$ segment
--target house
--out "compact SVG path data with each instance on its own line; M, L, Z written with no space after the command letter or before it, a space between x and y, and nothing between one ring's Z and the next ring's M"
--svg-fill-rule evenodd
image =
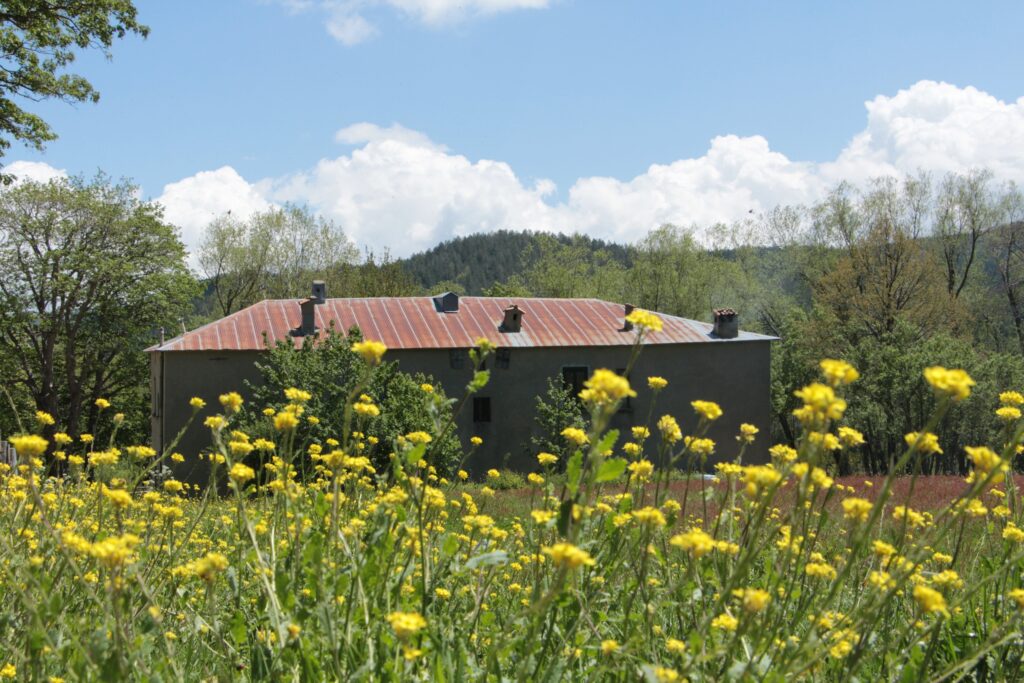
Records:
M217 395L261 380L254 364L265 351L265 343L291 338L300 347L304 336L321 333L333 326L341 332L357 325L366 338L381 341L389 348L384 360L397 361L402 371L430 374L451 397L461 396L472 371L468 351L483 336L498 348L490 360L491 382L458 417L458 434L465 445L474 434L484 440L469 466L477 474L493 466L532 471L537 461L527 447L533 428L535 398L545 393L548 378L559 376L577 392L595 368L625 369L636 334L624 320L632 307L593 299L511 298L470 297L447 293L436 296L385 298L327 298L322 283L315 283L312 298L263 301L150 348L153 446L160 451L171 442L191 414L190 397L204 398L209 413L219 409ZM626 430L633 425L654 422L665 413L675 416L686 434L697 422L689 402L698 398L719 402L725 412L708 433L720 445L707 466L721 459L734 459L740 423L754 423L762 432L746 456L748 461L766 460L770 414L770 337L738 330L734 311L723 311L714 325L662 314L663 331L645 334L644 348L632 372L632 384L638 394L615 417L612 427ZM201 419L193 423L176 448L189 457L210 443ZM645 381L651 375L663 376L669 383L649 417L652 394Z

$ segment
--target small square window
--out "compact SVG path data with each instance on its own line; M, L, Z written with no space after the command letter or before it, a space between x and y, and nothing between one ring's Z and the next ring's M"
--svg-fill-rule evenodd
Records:
M583 390L584 384L589 377L589 367L585 366L564 366L562 370L563 385L575 397Z
M490 397L474 397L473 402L473 418L474 422L491 422L491 401Z
M495 363L497 368L507 369L510 365L511 352L511 348L499 348L496 350Z
M451 349L449 353L450 365L451 369L460 369L464 368L467 356L466 349Z

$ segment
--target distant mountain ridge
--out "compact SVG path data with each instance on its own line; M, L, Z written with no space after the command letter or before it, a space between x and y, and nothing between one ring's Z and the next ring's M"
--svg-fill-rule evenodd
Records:
M631 247L582 235L569 235L522 231L500 230L494 232L474 234L445 241L428 250L397 261L404 270L418 284L428 291L439 284L446 285L456 284L468 295L479 295L496 283L504 282L514 275L521 275L531 264L533 258L539 251L541 240L554 239L564 244L572 243L581 244L593 251L603 250L625 266L631 263Z

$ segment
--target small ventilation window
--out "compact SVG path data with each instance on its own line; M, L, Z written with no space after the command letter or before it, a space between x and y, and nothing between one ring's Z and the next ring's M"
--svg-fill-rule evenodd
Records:
M564 366L562 370L563 385L571 392L572 396L577 397L579 393L583 390L584 384L589 377L589 366Z
M511 352L511 348L497 348L495 356L495 364L497 368L506 369L510 367Z
M450 367L453 369L461 369L465 367L467 356L466 350L462 349L451 349L449 353Z
M474 397L473 402L473 422L491 422L491 401L490 397Z

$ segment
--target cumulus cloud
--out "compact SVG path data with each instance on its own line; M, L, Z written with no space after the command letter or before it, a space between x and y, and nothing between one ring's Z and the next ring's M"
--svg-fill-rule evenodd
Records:
M585 233L619 241L634 241L662 223L703 226L736 220L784 204L813 203L840 179L858 183L878 175L991 169L998 179L1024 183L1024 98L1007 103L974 88L924 81L889 96L879 96L866 103L866 123L834 160L796 161L773 149L764 137L725 135L714 138L702 156L653 165L634 178L580 177L568 188L563 202L554 200L555 184L549 180L524 181L506 161L469 158L437 144L424 134L398 125L354 124L337 131L336 141L354 147L342 155L322 159L314 167L250 183L229 166L197 174L166 186L158 199L165 205L167 219L182 227L187 246L194 249L208 220L230 209L241 216L284 202L304 204L339 223L357 243L404 256L452 237L504 228ZM26 173L63 173L44 164L14 162L6 170Z
M291 12L319 11L324 15L326 28L329 34L344 45L351 46L375 37L380 31L365 15L383 8L389 8L426 25L436 27L453 24L473 18L522 9L542 9L550 5L550 0L278 0Z
M229 165L212 171L204 171L165 186L161 195L156 200L165 208L164 219L179 227L186 246L193 251L201 241L205 226L213 219L229 211L242 218L272 206L262 195L256 186L248 182Z
M68 176L66 170L56 168L44 162L32 161L23 161L19 160L11 163L3 167L1 172L14 177L16 182L20 180L27 180L39 182L46 182L55 178L63 178Z

